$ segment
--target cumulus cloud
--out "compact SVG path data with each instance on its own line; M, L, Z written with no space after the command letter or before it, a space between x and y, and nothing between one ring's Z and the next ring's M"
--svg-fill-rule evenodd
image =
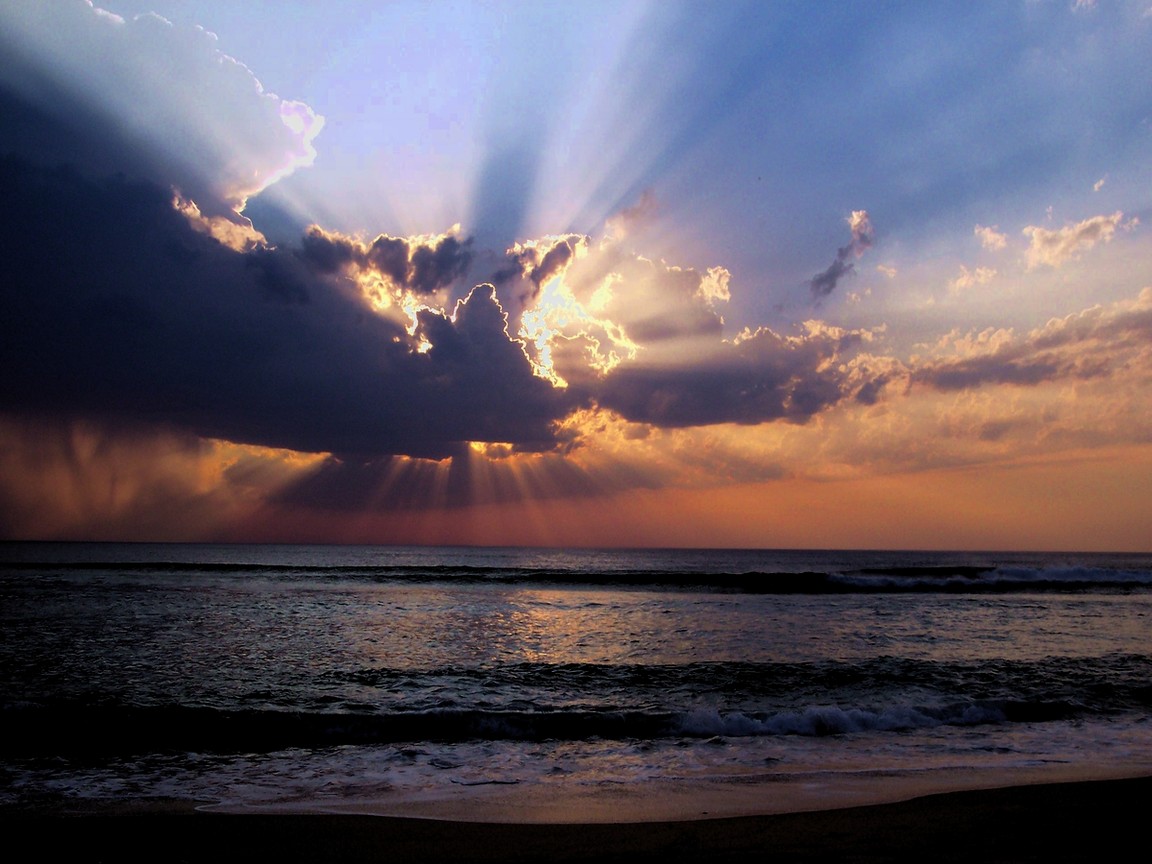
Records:
M316 157L313 142L324 122L309 106L268 93L247 66L220 51L215 35L200 28L177 27L152 13L127 20L98 9L86 0L54 0L50 2L4 4L0 9L0 88L22 103L17 110L37 113L41 124L56 123L70 128L71 138L54 137L46 151L43 141L9 135L4 144L28 157L61 161L104 174L117 172L174 187L209 217L227 216L242 210L247 198Z
M980 241L983 248L988 250L995 251L1004 249L1007 245L1008 240L1007 235L998 231L998 226L987 227L977 224L974 229L974 234Z
M1078 258L1081 252L1092 248L1099 243L1107 243L1111 241L1118 227L1130 230L1139 223L1134 219L1122 224L1123 213L1118 211L1110 215L1099 215L1059 229L1051 230L1038 226L1026 226L1021 233L1030 238L1030 246L1026 253L1026 260L1029 270L1044 265L1057 269L1070 260Z
M723 267L713 267L708 269L701 281L697 293L698 297L711 307L719 303L728 303L731 298L730 285L731 273Z
M520 342L508 336L506 318L491 288L475 291L451 312L423 308L410 328L379 313L363 293L328 275L313 253L284 247L238 252L197 230L172 206L169 193L148 183L122 179L91 181L68 169L44 169L11 157L0 162L5 198L0 211L0 230L13 245L0 264L6 314L0 326L0 411L48 416L99 417L186 430L200 436L304 451L447 456L471 440L505 441L530 450L555 446L553 424L571 409L574 397L536 376ZM334 256L351 246L330 244Z
M543 242L518 244L510 254L527 277L543 268L549 275L521 317L520 332L542 374L591 403L629 421L663 427L805 421L870 384L877 394L883 385L850 370L852 356L873 334L860 330L842 330L811 321L790 335L759 327L725 339L722 311L731 298L731 275L723 266L699 270L653 261L629 251L611 234L597 242L588 237L551 238ZM864 249L872 236L865 213L859 211L852 220L853 248ZM555 270L545 265L557 249L574 249Z
M596 394L597 402L629 420L669 427L682 427L725 423L756 424L779 420L802 423L852 394L847 366L842 363L871 334L826 327L811 321L800 335L784 336L765 327L745 333L734 342L717 344L709 354L687 365L649 365L640 357L617 366L607 374Z
M523 303L535 299L543 285L557 275L563 272L576 257L587 249L589 238L578 233L517 242L505 252L506 265L495 273L494 280L497 284L505 284L516 278L525 279L531 284L531 289L520 293L519 299Z
M645 346L649 354L678 349L675 345L699 339L713 340L721 337L724 319L717 309L729 294L729 275L723 268L712 268L704 272L652 260L636 255L614 240L606 239L596 245L586 241L568 265L554 296L541 298L540 308L557 310L550 325L571 336L578 335L584 321L594 319L617 328L617 340ZM575 316L561 311L572 301L583 311Z
M978 267L973 271L962 265L960 274L949 282L949 289L954 293L963 291L978 285L987 284L998 274L994 268Z
M943 391L965 390L992 384L1031 386L1066 379L1086 379L1107 377L1133 364L1147 365L1147 346L1152 340L1152 288L1144 288L1135 299L1092 308L1051 321L1020 338L1009 330L988 330L976 335L952 340L953 355L915 362L910 372L910 382Z
M49 167L16 148L0 161L3 188L0 227L13 252L0 261L0 280L7 312L0 324L0 413L66 424L87 418L265 447L334 455L345 464L382 465L392 456L463 459L472 442L493 442L514 452L563 451L573 445L573 432L560 426L574 411L594 404L637 422L674 426L805 420L861 388L835 365L862 336L810 328L789 337L762 329L726 342L721 311L731 296L729 272L720 266L701 271L644 259L610 238L564 235L515 245L506 259L535 291L513 323L492 285L480 286L453 304L452 295L473 258L472 244L454 229L437 236L358 238L312 226L298 243L271 247L250 227L204 210L199 201L172 191L179 183L152 179L173 166L160 159L149 171L103 174L87 161ZM872 242L867 216L861 210L850 220L852 256ZM138 149L132 141L112 139L111 165L130 163ZM40 135L65 139L71 129L63 123L37 126Z
M472 259L472 238L460 240L458 236L459 226L455 226L447 234L431 237L402 238L381 234L369 242L335 232L328 232L315 224L307 229L302 241L302 255L323 272L334 273L351 268L380 277L397 289L410 291L418 295L428 295L450 286L466 273Z
M814 297L818 299L828 296L835 290L841 278L854 271L854 260L862 256L874 243L874 232L867 211L862 210L853 212L847 221L851 232L851 242L838 250L835 260L826 269L809 280L809 287Z

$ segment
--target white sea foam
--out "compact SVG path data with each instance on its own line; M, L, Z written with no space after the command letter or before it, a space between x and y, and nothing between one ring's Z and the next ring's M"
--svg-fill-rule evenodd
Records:
M786 711L763 717L754 717L738 712L723 714L714 709L697 709L683 716L680 728L684 734L700 736L747 736L770 735L825 736L872 731L901 731L933 728L943 725L966 726L1004 722L1004 712L995 706L960 704L930 711L914 707L900 706L877 710L829 705L807 707L797 711Z
M720 785L743 789L744 811L769 810L785 787L822 789L825 800L837 790L894 787L912 782L938 789L961 788L978 774L997 777L996 784L1062 778L1076 771L1086 776L1116 776L1152 773L1152 740L1146 723L1097 722L1023 725L1006 735L1001 728L969 727L958 731L937 727L897 733L876 730L846 733L834 739L815 736L788 738L757 736L653 742L620 741L423 743L413 747L343 747L317 751L300 749L228 757L186 754L113 761L107 765L61 773L45 768L17 771L7 796L52 793L91 798L164 796L221 804L230 809L272 806L309 809L373 802L369 811L436 815L438 802L451 802L466 813L470 802L484 802L498 789L513 795L521 808L565 796L599 794L596 790L670 790L689 798Z

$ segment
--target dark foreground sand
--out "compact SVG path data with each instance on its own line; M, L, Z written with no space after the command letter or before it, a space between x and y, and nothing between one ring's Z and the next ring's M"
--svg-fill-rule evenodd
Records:
M639 824L537 825L468 823L353 815L236 815L198 812L182 802L46 803L41 807L0 810L7 860L198 862L240 861L299 862L467 862L574 861L671 862L682 860L730 861L961 862L968 864L1121 860L1147 851L1152 778L1028 786L927 796L902 803L772 816Z

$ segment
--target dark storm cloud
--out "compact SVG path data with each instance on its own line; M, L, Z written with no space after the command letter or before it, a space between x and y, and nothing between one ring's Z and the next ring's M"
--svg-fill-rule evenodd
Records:
M382 235L368 244L313 227L297 246L228 249L174 207L171 188L118 169L110 178L84 158L91 132L42 115L15 98L35 135L25 138L7 129L7 155L0 158L0 233L9 251L0 261L0 289L6 313L0 321L0 413L63 420L83 419L164 428L206 437L313 452L333 452L367 466L393 454L460 459L468 441L508 442L514 451L564 450L553 423L594 400L630 419L670 426L803 420L839 399L846 386L835 373L815 371L831 348L801 339L799 348L778 337L759 334L735 345L720 343L701 365L649 369L627 362L606 376L587 375L566 391L535 375L522 345L508 337L507 318L490 285L476 290L448 316L427 309L419 313L414 334L371 308L354 282L340 276L347 267L375 271L405 290L426 295L458 280L473 255L470 244L451 235L420 242ZM611 302L634 338L650 344L681 337L719 339L721 322L701 286L715 275L614 259L612 269L637 280L639 294ZM524 279L538 285L575 263L578 234L541 245L519 263ZM109 165L133 165L133 142L111 137ZM36 162L34 141L53 142L47 164ZM589 271L582 280L590 291L609 274Z
M373 242L366 256L372 267L382 274L390 278L393 283L399 286L407 286L411 284L414 267L412 262L413 250L405 239L380 235ZM463 261L463 267L467 267L467 262ZM428 280L422 278L421 285ZM428 290L421 293L430 293Z
M362 245L352 238L326 232L318 226L314 225L308 227L301 241L302 254L321 273L335 273L352 264L363 266L366 257ZM407 252L405 248L404 260L406 272Z
M367 271L374 271L385 277L398 288L405 288L421 295L428 295L450 286L467 272L472 259L471 238L462 241L450 234L432 242L413 241L381 234L369 244L335 233L325 231L317 225L308 228L302 241L302 253L319 271L333 273L351 265Z
M479 289L457 307L454 321L432 312L422 313L416 338L377 313L343 283L324 276L310 253L264 247L249 253L235 252L195 229L172 205L169 191L126 179L90 180L67 168L43 168L9 155L0 162L0 230L8 251L0 261L0 285L6 314L0 320L0 412L115 419L187 430L202 436L308 451L449 456L468 440L506 441L541 450L553 445L552 421L567 414L574 398L535 376L521 346L506 335L504 316L491 289ZM434 285L447 271L429 263L415 284ZM444 255L458 261L460 248L445 247ZM424 353L415 349L419 337L431 344Z
M264 246L233 206L278 171L308 161L311 137L284 132L283 111L304 111L312 135L319 121L305 107L267 95L245 67L219 54L204 34L178 32L160 18L117 24L95 21L109 45L174 51L207 89L202 93L177 76L150 91L135 66L115 69L140 85L97 105L82 73L120 55L100 42L60 79L40 75L41 61L1 39L0 110L0 231L6 250L0 262L0 414L68 422L82 420L341 456L340 465L359 465L357 476L396 462L390 455L464 459L469 441L506 442L512 452L562 451L573 442L554 425L576 408L596 402L633 420L671 426L804 420L841 399L851 388L831 359L846 347L819 333L788 340L764 330L735 343L721 342L723 321L713 304L727 297L727 272L697 273L616 253L584 268L572 289L584 300L609 288L604 315L646 349L659 345L662 362L648 367L630 359L603 376L569 351L585 368L565 390L534 374L523 345L509 337L507 317L491 286L477 288L448 315L426 309L418 313L414 331L373 308L348 270L377 273L401 291L424 297L457 284L474 260L472 241L449 234L429 240L379 236L367 243L312 226L298 244ZM511 261L528 290L578 268L581 234L523 246ZM502 235L521 222L527 193L504 181L521 175L530 186L534 161L510 157L492 162L492 222L477 227ZM202 102L213 118L235 124L253 150L251 164L233 165L219 147L201 146L195 117L180 112ZM213 237L212 219L250 230L249 243L231 249ZM157 130L124 122L136 99L172 127ZM871 235L853 221L852 254L860 254ZM678 341L693 342L698 362L679 353ZM216 85L234 96L216 106ZM177 192L188 208L173 207Z
M635 362L622 364L609 373L596 397L601 404L616 411L629 420L670 427L685 427L723 423L756 424L779 420L802 423L848 396L854 386L840 364L828 362L853 349L862 337L858 333L812 334L791 340L764 329L734 344L722 344L712 355L688 367L654 367Z
M124 171L129 162L132 176L158 181L169 173L139 138L101 112L77 99L65 89L47 81L40 82L36 88L38 99L33 100L6 86L0 77L0 154L18 154L46 165L68 164L85 173L104 176ZM0 64L12 63L14 59L0 46ZM204 186L198 177L185 177L185 186Z
M408 286L417 293L428 294L449 285L466 272L471 260L471 238L461 241L453 236L445 236L435 246L417 245L411 252Z
M9 127L4 152L20 152L43 163L53 159L99 175L115 171L177 189L206 215L233 219L247 197L315 158L312 142L324 121L303 103L286 101L266 91L248 67L220 51L215 35L201 28L175 25L152 13L125 20L80 0L65 2L0 4L0 88L35 107L43 122L69 127L70 137L54 133L35 143L28 137L31 127L22 123Z
M848 220L852 238L850 244L839 248L835 259L826 269L809 280L809 287L816 300L826 297L833 292L842 278L854 271L853 259L858 258L873 245L874 239L873 229L866 211L854 211Z

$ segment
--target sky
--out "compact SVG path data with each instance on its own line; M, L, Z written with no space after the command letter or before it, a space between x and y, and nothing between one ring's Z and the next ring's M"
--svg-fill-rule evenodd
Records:
M998 3L668 2L231 2L227 0L0 0L0 539L55 539L693 547L1152 550L1152 0L1007 0Z

